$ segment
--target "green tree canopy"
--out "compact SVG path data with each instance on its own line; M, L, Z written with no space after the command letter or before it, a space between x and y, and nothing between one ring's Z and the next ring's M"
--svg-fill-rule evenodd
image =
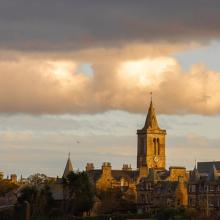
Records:
M76 215L81 215L85 212L89 212L92 209L94 201L94 192L93 187L86 172L78 172L76 173L72 172L68 175L67 179L64 179L64 187L66 194L67 207L67 211Z
M18 204L24 204L25 201L29 202L31 206L31 215L34 216L42 216L46 214L53 208L54 202L50 189L48 185L44 185L44 186L40 188L35 186L36 185L29 185L27 186L26 186L21 189L20 194L18 198Z

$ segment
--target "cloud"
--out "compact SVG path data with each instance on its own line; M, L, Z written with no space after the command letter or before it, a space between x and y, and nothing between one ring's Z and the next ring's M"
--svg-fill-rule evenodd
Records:
M174 166L178 165L185 166L189 169L190 169L194 166L195 160L200 161L210 161L219 160L218 156L220 151L219 144L219 138L210 138L193 133L189 133L183 136L169 136L167 137L168 141L166 150L168 167L169 166Z
M29 131L23 131L17 132L19 131L15 132L14 131L6 130L8 131L0 132L1 141L5 143L14 143L14 144L18 142L30 140L32 139L32 133Z
M111 47L115 48L132 43L140 42L145 43L163 41L180 41L184 42L195 41L199 41L206 42L212 39L219 38L220 30L219 13L220 1L197 0L193 1L187 0L183 1L169 0L146 1L136 2L132 0L122 1L114 1L104 2L100 0L78 2L65 0L61 1L57 0L36 1L32 0L19 0L15 2L10 2L6 0L2 0L0 10L0 47L6 49L11 49L31 51L65 51L76 50L84 48Z
M218 9L220 2L216 1L210 2L202 0L178 2L173 0L163 1L145 1L137 3L131 0L125 1L109 1L108 3L96 0L94 1L72 2L65 0L61 2L57 0L35 1L20 0L18 4L2 0L0 10L0 113L9 113L52 114L79 113L94 113L117 109L132 112L146 112L148 94L152 91L157 108L161 113L170 114L219 114L219 74L196 64L188 72L184 72L176 60L172 57L174 53L192 48L199 47L208 42L219 37L220 30ZM89 75L79 68L83 65L90 65L93 73Z
M131 46L130 49L133 55L133 60L128 47L111 50L97 49L82 51L65 56L55 57L53 55L16 53L12 54L8 53L5 59L0 59L0 109L1 113L55 114L76 113L93 113L102 112L110 110L123 110L136 113L145 112L149 101L149 93L153 92L157 110L161 113L168 114L220 114L220 91L219 87L220 81L220 73L209 70L204 66L200 64L194 64L188 72L184 72L178 62L171 56L172 52L181 48L185 48L183 44L172 46L162 44L159 51L160 44L156 45L142 45ZM78 67L86 63L90 63L93 73L89 75L81 70L78 72Z

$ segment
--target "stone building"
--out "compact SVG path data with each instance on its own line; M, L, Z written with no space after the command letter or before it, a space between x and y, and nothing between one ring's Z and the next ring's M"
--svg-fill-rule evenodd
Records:
M204 216L219 216L218 220L220 217L220 168L220 162L199 162L192 172L190 172L190 176L188 184L189 207L199 211L200 214Z
M105 190L109 188L114 188L118 187L126 189L134 189L136 192L136 186L141 178L148 176L148 170L152 168L159 169L165 169L165 140L166 130L160 129L157 120L155 111L152 100L151 100L146 119L145 124L143 128L137 131L138 142L137 145L137 169L133 170L130 165L124 164L121 170L112 170L110 162L104 162L101 169L94 169L94 165L91 163L87 163L86 170L90 177L92 181L95 185L98 190Z
M170 207L187 206L188 202L187 185L188 177L188 173L185 167L170 167L169 170L166 170L166 149L165 140L166 130L160 128L158 124L155 109L154 110L152 99L150 105L144 127L140 130L137 130L138 139L137 150L137 167L139 171L145 167L147 171L146 175L144 177L140 178L136 188L137 194L137 200L138 210L143 212L152 209L162 207Z
M144 127L142 129L138 130L137 131L138 140L137 147L137 168L139 168L143 166L147 166L148 169L153 168L158 168L165 169L165 140L166 130L160 129L159 125L158 124L155 111L152 100L151 99L150 105L145 123Z
M152 208L164 206L165 207L172 207L185 206L188 204L187 189L188 173L184 167L171 167L166 171L166 149L165 140L166 130L160 128L157 119L152 100L151 100L145 123L143 128L137 131L137 169L132 169L131 165L123 164L122 169L112 169L111 162L103 162L101 169L96 169L92 163L87 163L86 168L85 169L91 181L94 185L97 191L106 191L109 189L116 189L126 193L133 193L139 209L146 211ZM63 182L58 179L52 188L54 191L53 195L57 199L61 201L64 195L61 187L59 185ZM69 156L68 158L65 169L62 177L67 177L68 173L74 170Z
M15 204L17 200L17 198L16 194L18 187L19 189L20 184L17 180L17 178L16 174L11 174L10 179L8 175L7 178L4 178L4 173L2 172L0 172L0 206L7 205Z
M187 186L187 182L188 176L185 167L170 167L169 171L165 170L150 169L148 176L141 179L137 186L137 201L138 211L143 212L148 211L152 209L166 207L171 207L176 208L182 206L187 206L188 202Z
M117 188L121 188L122 191L126 191L130 188L135 189L138 177L141 175L138 170L132 170L131 166L126 164L124 164L121 170L113 170L110 163L108 162L104 162L102 166L102 169L94 169L94 168L93 164L89 163L88 163L86 167L86 171L88 174L92 182L96 187L97 190L104 191L108 189Z
M143 128L137 131L137 169L133 170L127 165L123 165L122 170L116 170L112 169L111 164L108 162L103 163L102 169L95 169L93 163L87 163L86 170L91 180L96 187L97 190L104 190L118 188L125 192L127 190L133 190L136 195L136 202L140 211L147 211L154 208L163 207L172 207L187 206L188 202L187 183L189 175L185 167L171 167L166 171L166 149L165 140L166 130L160 128L157 119L152 100L151 100L145 123Z
M17 176L16 174L11 174L9 179L9 176L6 177L8 178L4 178L4 173L2 172L0 172L0 181L4 181L10 183L18 183Z

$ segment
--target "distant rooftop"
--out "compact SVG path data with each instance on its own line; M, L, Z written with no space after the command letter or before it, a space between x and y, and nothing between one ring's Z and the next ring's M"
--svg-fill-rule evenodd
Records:
M219 170L220 170L220 161L214 161L212 162L198 162L197 164L197 168L200 174L201 173L209 173L213 168L214 165L216 169Z

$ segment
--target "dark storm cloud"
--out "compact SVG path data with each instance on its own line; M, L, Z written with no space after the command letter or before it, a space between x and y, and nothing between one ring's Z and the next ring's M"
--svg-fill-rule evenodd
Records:
M135 0L117 1L88 0L86 1L54 0L19 0L15 1L5 0L0 0L0 47L5 49L44 50L58 50L77 49L87 47L96 47L121 46L129 42L173 41L193 41L214 39L219 37L220 31L220 16L219 11L220 5L220 1L196 0L193 1L189 0L182 1L178 0L134 1Z

